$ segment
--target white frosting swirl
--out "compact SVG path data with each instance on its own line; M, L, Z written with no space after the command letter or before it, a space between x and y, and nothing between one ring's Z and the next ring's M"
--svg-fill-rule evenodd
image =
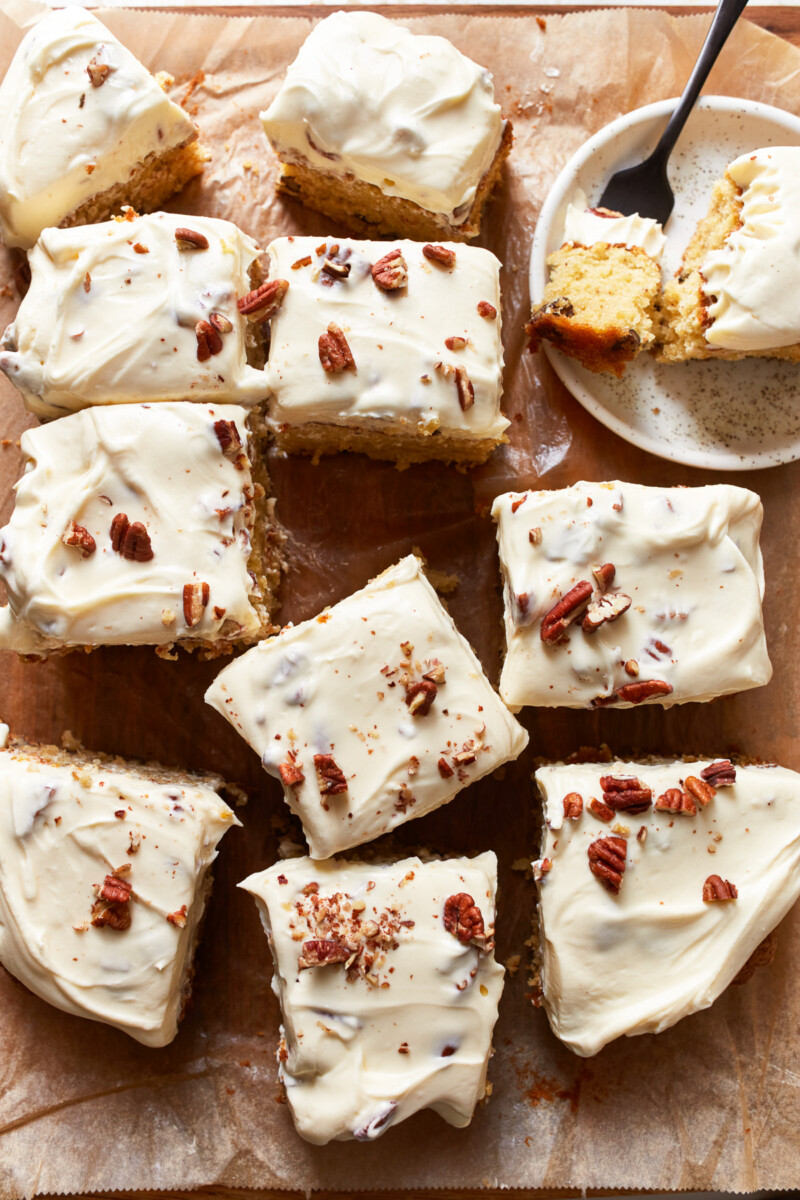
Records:
M654 261L659 261L666 243L661 224L652 219L643 217L636 213L628 216L622 215L607 216L589 208L586 194L578 188L567 210L563 239L565 243L590 246L596 243L605 243L624 246L628 248L641 247Z

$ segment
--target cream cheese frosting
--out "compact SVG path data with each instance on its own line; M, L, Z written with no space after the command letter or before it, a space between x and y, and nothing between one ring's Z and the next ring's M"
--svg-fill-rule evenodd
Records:
M767 683L771 677L761 607L765 583L759 541L763 507L757 494L729 484L690 488L661 488L618 482L581 482L563 490L505 493L493 505L503 577L507 650L500 681L500 694L514 711L523 705L585 707L612 704L624 707L648 701L666 705L703 700ZM575 600L580 592L591 597L592 609L574 608L578 615L559 635L556 606ZM602 583L594 568L613 566L611 581ZM598 623L593 630L585 627L593 616Z
M654 220L635 213L627 216L620 214L606 215L603 210L589 208L587 198L583 190L577 189L566 211L564 234L564 242L586 246L601 243L624 246L628 248L641 247L655 262L660 260L666 241L661 224Z
M800 892L800 774L777 766L736 766L734 784L718 786L708 804L695 803L696 812L656 811L657 799L691 779L699 780L715 759L651 763L622 762L545 766L535 773L543 798L546 824L539 862L533 865L539 884L544 1003L554 1033L579 1055L591 1056L617 1036L661 1032L688 1014L709 1007L734 978L753 951L794 904ZM614 823L599 821L587 807L591 799L603 801L603 777L635 779L653 794L648 809L635 814L617 810ZM625 866L618 895L590 871L589 845L609 836L620 838ZM733 886L737 897L723 901L704 899L704 885L711 875ZM564 817L564 798L577 796L584 803L577 820Z
M159 213L138 217L66 229L46 229L29 255L32 282L14 320L0 341L0 368L22 393L27 408L41 417L55 417L90 405L175 400L255 402L266 396L265 373L247 364L246 319L237 309L237 300L252 290L248 270L260 252L255 242L229 221L205 217ZM221 326L217 352L201 361L197 325L212 318ZM190 232L207 245L196 246L175 235Z
M291 237L277 239L269 245L270 278L288 280L288 290L273 320L266 376L270 391L269 422L273 428L310 422L383 428L422 435L444 434L467 438L500 438L509 423L500 410L503 358L500 311L499 260L488 250L456 244L444 245L456 257L451 268L427 258L420 243L404 240L386 242ZM340 327L350 348L356 369L330 373L323 368L317 344L332 322ZM376 283L370 269L386 255L399 249L407 272L407 286L385 291ZM457 382L457 371L464 372L473 389L472 404L465 405ZM328 273L325 264L348 271L343 278Z
M261 624L251 602L258 590L247 570L254 516L252 479L247 456L226 454L219 438L229 432L247 445L247 410L237 406L182 403L91 408L23 433L21 442L26 468L16 487L16 502L9 522L0 532L0 577L8 589L8 604L0 610L0 647L38 656L68 646L116 644L168 644L183 638L230 641L254 636Z
M701 266L705 292L711 299L706 312L711 321L704 330L707 343L722 349L746 352L781 348L800 342L800 316L792 299L800 290L800 147L768 147L740 156L728 168L728 174L741 191L740 227L728 235L722 248L706 253Z
M489 73L469 59L444 38L419 35L373 12L337 12L318 23L305 41L270 107L260 115L264 129L279 159L290 162L303 161L326 173L351 174L388 194L409 200L458 224L466 220L480 182L493 160L502 139L504 124Z
M497 858L489 851L476 857L422 862L417 858L382 864L291 859L251 876L240 885L255 896L274 959L273 989L280 1002L283 1018L279 1073L298 1132L308 1141L321 1145L333 1139L372 1140L420 1109L431 1108L456 1127L466 1126L485 1091L487 1068L504 974L493 953ZM322 961L321 939L333 955L338 961ZM470 914L459 928L454 919L458 911Z
M409 555L363 588L310 621L283 629L277 637L264 640L222 670L206 693L206 701L219 711L261 757L265 770L282 780L287 804L300 819L313 857L322 858L372 839L411 818L418 817L448 802L463 788L521 753L529 738L494 692L468 642L462 637L423 574L419 560Z
M34 993L63 1011L113 1025L148 1046L163 1046L174 1039L186 994L187 974L208 892L207 869L216 857L217 842L238 819L216 793L223 780L208 775L193 782L165 771L83 756L55 754L12 743L0 752L0 963ZM115 925L98 923L107 875L115 877L131 895L117 911L125 915Z
M7 245L30 248L47 226L57 226L92 197L127 179L133 168L152 152L161 155L195 138L197 128L178 105L170 101L156 80L99 20L84 9L72 7L46 14L24 37L0 86L0 235ZM101 85L93 85L88 68L100 68Z

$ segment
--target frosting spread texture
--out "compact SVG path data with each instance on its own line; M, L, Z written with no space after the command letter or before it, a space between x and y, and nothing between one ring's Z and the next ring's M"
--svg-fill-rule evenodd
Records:
M251 290L248 271L259 252L255 242L230 222L212 218L161 213L65 229L46 229L29 256L32 283L0 345L0 368L21 392L28 408L41 417L54 417L89 405L174 400L228 400L250 404L266 395L265 374L247 364L246 319L238 312L237 301ZM202 360L196 325L212 318L221 329L211 353ZM191 233L197 245L175 235Z
M496 881L496 856L489 851L473 859L459 858L422 863L418 858L382 864L291 859L251 876L240 885L256 897L274 960L273 990L280 1001L283 1019L279 1072L299 1134L318 1145L336 1139L371 1140L422 1108L432 1108L454 1126L465 1127L485 1090L486 1073L504 973L493 954ZM467 921L456 925L456 912L468 911Z
M661 224L652 219L643 217L637 213L625 216L621 214L607 215L604 210L590 209L584 192L578 188L568 208L565 219L564 242L587 246L599 243L641 248L657 262L660 258L666 243Z
M445 214L456 224L466 220L480 182L500 146L504 125L489 73L459 52L443 37L417 35L377 14L337 12L317 24L303 44L271 106L260 115L264 129L278 157L285 161L304 161L325 173L351 174L390 195L406 199L431 212Z
M8 604L0 610L0 647L41 655L65 646L117 644L168 644L183 638L232 641L257 634L261 623L251 602L256 586L248 570L254 514L254 492L247 454L247 411L237 406L182 403L91 408L23 433L20 444L26 460L10 521L0 532L0 577L8 589ZM236 457L220 443L227 432L243 445Z
M438 600L416 557L408 556L362 589L312 620L285 629L275 638L264 640L222 670L206 693L206 700L224 716L260 756L266 771L282 780L286 802L301 821L313 857L322 858L374 838L407 820L424 814L452 799L460 790L521 753L527 743L527 733L508 712L485 677L476 656Z
M91 198L128 178L132 170L152 152L161 155L197 136L195 126L178 105L169 100L155 79L99 20L82 8L67 8L44 16L24 37L0 86L0 234L7 245L29 248L47 226L57 226Z
M500 560L504 581L504 609L507 649L499 693L513 709L525 705L581 707L615 704L627 707L650 700L667 705L711 698L767 683L771 675L761 609L764 581L759 539L762 516L761 500L751 491L727 485L686 488L659 488L619 482L579 483L567 489L504 494L496 499L491 513L497 522Z
M688 793L695 811L658 811L659 797L715 775L710 758L695 762L560 764L540 768L535 777L543 796L546 824L541 851L544 861L533 865L539 884L544 1003L553 1031L575 1052L589 1057L617 1036L660 1032L689 1014L708 1007L729 984L758 945L795 902L800 892L800 775L780 767L735 767L733 783L717 783L705 804ZM602 800L609 777L636 781L653 796L645 811L616 811L613 823L601 821L587 808L591 800ZM590 870L590 845L607 838L617 838L623 867L618 895ZM582 799L582 811L575 820L564 816L565 797ZM716 875L724 897L713 900L705 883Z

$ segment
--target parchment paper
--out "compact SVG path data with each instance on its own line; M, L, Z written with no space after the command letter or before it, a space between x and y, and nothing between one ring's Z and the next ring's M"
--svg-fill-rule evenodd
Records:
M295 1135L277 1086L274 1053L279 1012L270 992L267 947L251 899L234 887L245 875L274 861L284 810L279 789L228 726L202 702L202 692L219 667L184 656L174 665L143 649L108 649L29 666L0 654L0 713L17 732L52 741L67 727L92 748L222 772L249 788L244 824L224 841L198 966L195 1002L173 1046L149 1051L109 1028L56 1013L0 971L0 1195L217 1186L347 1190L482 1186L739 1189L791 1187L800 1177L800 997L794 983L800 963L800 911L782 923L775 963L666 1034L618 1040L593 1060L579 1061L550 1034L544 1014L530 1007L525 962L535 890L512 862L536 848L529 776L534 755L562 756L584 744L669 752L742 750L799 769L797 668L799 643L795 601L800 465L728 477L674 466L642 453L604 430L566 394L543 363L524 353L528 252L538 209L559 168L585 138L622 112L680 91L700 45L708 18L615 10L535 20L535 16L419 16L408 21L416 30L442 33L490 69L517 136L503 195L490 210L482 240L503 262L507 410L513 416L512 443L471 476L435 464L402 471L355 456L339 456L314 467L306 459L270 460L279 515L289 534L283 619L302 620L342 597L415 546L460 581L448 604L495 681L499 668L501 603L493 526L484 514L492 496L510 487L561 486L585 478L693 485L725 478L758 489L765 502L766 620L776 676L769 687L702 706L618 712L525 711L532 745L502 781L484 780L439 812L405 826L394 841L398 850L425 844L445 853L496 849L501 863L499 957L522 955L522 967L506 982L490 1075L494 1093L467 1131L454 1131L436 1116L418 1115L373 1145L308 1146ZM322 218L272 197L273 162L256 120L313 23L306 16L242 18L111 11L100 16L149 67L170 70L215 157L173 208L232 218L262 242L288 232L337 233ZM742 22L712 75L709 90L750 97L800 112L800 52ZM0 433L11 442L0 450L0 520L7 519L20 458L13 441L29 423L15 390L1 381ZM0 329L18 304L8 256L2 251ZM4 70L21 35L7 9L0 16L0 69Z

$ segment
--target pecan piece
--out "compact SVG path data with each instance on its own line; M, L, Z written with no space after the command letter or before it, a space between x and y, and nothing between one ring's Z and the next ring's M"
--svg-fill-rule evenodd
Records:
M373 280L380 290L387 292L404 288L408 283L408 273L407 264L400 247L392 250L378 260L370 269Z
M651 806L652 800L652 789L648 788L636 777L623 777L603 776L600 780L604 802L615 811L624 811L633 815L643 812Z
M718 788L735 784L736 778L736 769L728 759L715 761L700 772L700 777L714 788Z
M200 232L184 227L177 227L174 234L178 248L183 251L199 250L203 250L207 249L209 245L207 237Z
M683 786L698 802L702 807L706 807L716 795L715 788L709 783L694 776L690 776L685 779Z
M187 920L187 907L184 903L180 909L167 914L166 919L169 923L180 929L186 928Z
M631 597L621 592L615 593L608 592L591 601L582 621L582 628L585 633L594 633L601 625L615 621L629 609L632 603Z
M474 397L474 388L463 366L458 366L455 371L455 379L458 398L461 410L465 412L472 408L475 402Z
M444 757L440 757L437 764L438 769L441 776L446 779L452 777L454 773L453 768L449 765Z
M411 715L422 717L429 713L438 691L437 684L429 680L424 679L406 688L405 700Z
M281 763L278 768L281 780L284 785L291 788L296 788L304 781L305 777L300 765L297 764L297 751L290 751L287 756L287 760Z
M251 291L237 301L238 311L250 321L264 321L272 318L282 304L289 287L288 281L281 279L267 281Z
M565 819L575 820L579 819L582 814L583 808L583 800L580 794L572 792L563 797L563 811Z
M110 65L99 63L94 56L87 65L86 70L93 88L98 88L104 84L111 70Z
M615 894L619 894L626 865L627 844L624 838L614 835L599 839L590 844L587 851L590 869L609 891Z
M728 880L724 880L718 875L711 875L705 881L703 885L702 898L704 903L731 901L738 898L738 888Z
M433 659L426 663L427 670L423 672L423 679L438 684L443 684L446 678L445 667L438 659Z
M564 595L542 619L540 635L542 641L554 645L564 640L569 625L584 613L591 599L593 588L587 580L581 580Z
M242 441L235 421L223 419L216 420L213 427L224 456L232 461L236 460L242 449Z
M464 336L457 335L445 337L445 345L448 350L453 351L463 350L467 345L467 340Z
M607 805L598 799L593 797L588 803L587 808L597 819L603 822L610 822L614 816L614 811Z
M652 679L623 685L617 689L615 699L637 704L656 696L670 694L673 690L673 686L664 680Z
M120 932L128 929L131 924L130 901L132 889L131 884L115 874L105 876L104 882L97 890L97 899L92 908L91 925L98 927L108 927Z
M209 584L205 582L185 584L183 590L183 609L185 624L191 629L199 623L209 602L210 590Z
M429 244L425 244L422 249L423 256L430 261L434 262L451 270L455 266L456 256L455 251L441 245Z
M492 320L496 318L497 314L496 308L490 303L486 301L480 301L477 305L477 311L480 316Z
M592 572L599 590L602 593L606 592L611 586L615 577L615 566L611 563L593 566Z
M117 513L112 520L110 533L113 550L130 561L143 562L150 561L154 556L150 536L144 524L137 522L130 523L126 513Z
M348 787L346 778L331 754L316 754L313 760L321 795L337 795L347 791Z
M195 329L197 344L197 361L206 362L210 357L220 353L224 347L221 335L209 321L201 320L196 323Z
M80 548L83 559L90 557L96 550L96 541L86 528L72 520L62 534L61 541L67 546Z
M316 939L304 941L298 960L298 969L303 970L324 965L344 963L352 956L353 950L343 943L332 939Z
M330 323L325 334L320 335L318 342L318 351L321 364L326 373L337 374L350 370L356 374L356 365L348 343L342 330L336 323Z
M463 944L467 944L471 942L483 943L485 939L485 931L483 918L479 908L470 894L462 892L451 896L446 899L443 910L443 920L445 929Z
M233 328L232 322L223 314L216 312L211 312L208 319L213 328L219 333L224 334L231 332Z
M695 815L697 810L695 802L690 793L679 788L668 788L655 802L655 810L660 811L667 811L682 815Z

